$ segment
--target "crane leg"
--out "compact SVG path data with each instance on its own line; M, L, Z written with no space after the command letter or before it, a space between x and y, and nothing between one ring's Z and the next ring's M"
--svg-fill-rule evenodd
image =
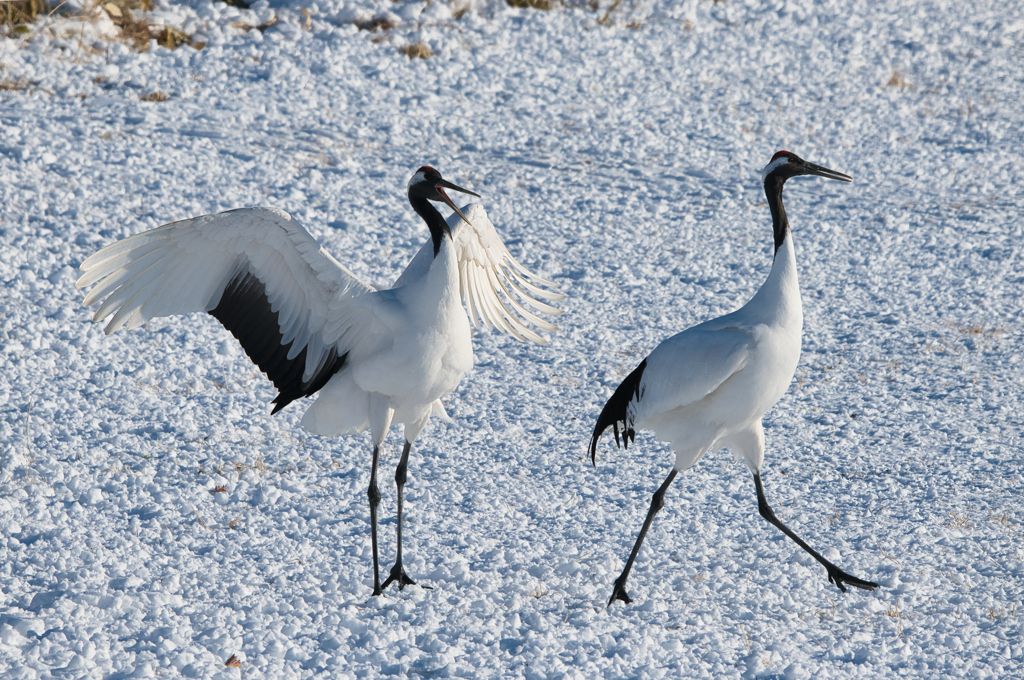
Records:
M826 568L829 582L837 586L842 592L846 592L846 585L866 590L871 590L881 587L876 583L863 580L848 574L830 562L810 547L776 517L772 508L768 505L759 473L754 473L754 479L757 493L759 512L762 517L796 542L799 546L813 557Z
M407 585L415 585L414 581L406 574L403 567L402 552L403 506L403 491L407 478L407 467L411 444L406 440L399 464L396 469L395 480L397 488L398 508L397 533L397 552L396 563L392 568L388 577L380 588L385 589L393 582L397 582L400 591Z
M378 553L377 526L377 509L381 499L381 495L378 488L376 479L379 455L379 447L375 445L373 449L372 464L369 487L367 493L370 509L372 554L374 578L373 596L382 595L382 589L380 583Z
M626 564L621 574L614 582L613 592L608 604L609 608L615 600L621 600L627 604L632 602L625 589L626 582L636 557L657 512L663 507L665 493L677 474L677 470L673 468L664 482L653 495L649 511Z

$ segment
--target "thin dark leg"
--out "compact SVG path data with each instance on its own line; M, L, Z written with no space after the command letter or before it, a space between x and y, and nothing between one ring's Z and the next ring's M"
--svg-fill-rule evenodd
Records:
M382 589L380 585L378 553L377 526L377 510L381 497L376 481L379 453L379 447L374 446L373 451L370 481L367 493L370 507L371 527L372 561L373 560L374 583L373 596L382 595Z
M676 476L677 472L674 468L664 482L654 494L649 511L626 564L621 574L614 582L613 592L608 604L609 608L615 600L621 600L628 604L632 601L625 589L625 585L634 562L640 548L657 512L663 507L664 503L663 499L666 491Z
M852 576L843 571L827 560L810 547L775 516L774 512L767 502L760 475L755 473L754 478L758 499L759 512L761 516L788 536L826 568L828 575L829 582L835 584L842 592L846 592L845 584L865 590L871 590L881 587L877 583L866 581Z
M402 557L403 504L403 491L407 476L407 467L411 443L406 440L400 461L396 470L395 479L397 488L398 508L397 535L397 556L395 565L391 569L389 576L382 585L382 589L386 589L392 582L397 582L400 591L407 585L415 585L415 582L404 572Z

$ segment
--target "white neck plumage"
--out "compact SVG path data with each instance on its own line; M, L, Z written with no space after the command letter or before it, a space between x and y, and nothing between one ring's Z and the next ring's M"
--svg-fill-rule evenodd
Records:
M798 327L802 325L802 313L793 236L789 228L781 201L780 189L777 204L770 203L774 220L775 252L772 267L767 279L755 295L746 306L748 313L755 315L762 322L789 326L794 324Z

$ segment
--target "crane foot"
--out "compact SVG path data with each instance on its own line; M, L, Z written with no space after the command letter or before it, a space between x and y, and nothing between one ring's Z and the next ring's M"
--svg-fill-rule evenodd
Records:
M837 586L841 591L845 593L846 589L845 585L869 591L880 588L880 584L863 580L848 574L837 567L833 565L827 568L829 582Z
M392 568L388 577L381 587L382 590L386 589L392 582L396 582L400 591L407 585L417 585L405 572L401 562L397 562Z
M625 580L620 576L614 583L612 595L608 603L609 608L615 600L620 600L627 604L631 603L632 601L625 588Z

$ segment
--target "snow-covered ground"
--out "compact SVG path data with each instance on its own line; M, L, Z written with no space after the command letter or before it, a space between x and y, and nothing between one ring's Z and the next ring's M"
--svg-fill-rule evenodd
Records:
M1018 1L636 0L542 11L477 0L462 3L352 0L259 3L252 11L196 0L163 5L152 18L182 28L206 47L137 53L86 28L62 32L55 21L0 46L0 280L0 676L5 677L512 677L1024 678L1023 401L1024 8ZM372 599L367 502L369 438L319 439L298 427L304 403L269 417L273 389L222 328L206 315L155 320L148 329L105 337L74 286L80 261L104 244L175 219L254 204L285 208L356 274L378 283L392 281L428 235L405 201L406 180L426 162L478 193L513 253L526 265L557 280L570 297L549 346L527 346L495 333L475 336L477 366L446 403L455 423L432 425L414 448L407 497L406 568L422 585ZM603 440L595 470L584 456L590 429L610 391L662 337L742 304L762 282L771 264L771 227L757 172L780 147L855 177L854 185L795 179L785 193L797 244L806 319L802 360L791 390L766 417L765 485L781 518L850 573L882 583L880 591L839 593L816 563L757 515L752 479L726 451L710 456L675 482L630 578L634 605L604 605L672 454L644 433L627 453ZM398 433L391 433L382 473L382 563L392 564ZM400 48L429 45L430 59L410 59ZM375 18L398 24L392 30L358 30Z

